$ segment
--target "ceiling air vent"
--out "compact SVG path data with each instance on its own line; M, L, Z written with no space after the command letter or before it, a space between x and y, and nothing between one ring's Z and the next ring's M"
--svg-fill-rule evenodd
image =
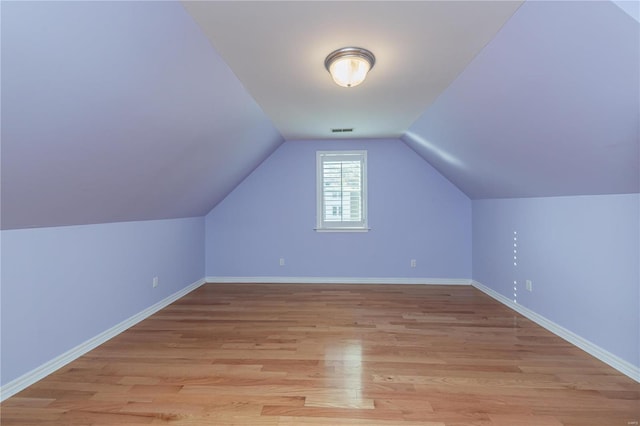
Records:
M353 132L353 128L334 128L330 130L333 132L331 133L344 133Z

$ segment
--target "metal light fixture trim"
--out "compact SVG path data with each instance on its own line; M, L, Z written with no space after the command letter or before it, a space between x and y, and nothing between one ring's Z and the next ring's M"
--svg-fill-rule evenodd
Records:
M343 87L354 87L362 83L365 79L368 72L372 69L375 64L375 57L372 52L366 49L357 47L346 47L334 51L327 56L325 60L325 67L332 77L335 83Z

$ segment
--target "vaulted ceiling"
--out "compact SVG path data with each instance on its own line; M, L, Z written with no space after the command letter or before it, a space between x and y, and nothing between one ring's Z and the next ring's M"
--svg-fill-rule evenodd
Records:
M400 137L407 129L451 83L493 37L520 6L523 1L465 2L454 1L380 2L341 1L337 3L324 1L280 2L197 2L182 2L214 46L287 140L332 138L331 128L354 128L348 138L363 138ZM334 85L323 64L326 56L333 51L346 45L370 49L376 56L376 63L368 79L360 86L348 89ZM239 24L248 31L238 31Z
M354 137L397 137L412 148L471 198L519 197L639 192L640 85L640 27L635 2L503 2L153 2L1 2L2 81L1 214L2 229L198 216L206 214L285 140L332 137L330 127L355 127ZM330 50L354 44L373 50L378 60L367 81L355 89L335 87L322 64Z
M536 2L525 3L491 42L411 127L403 139L471 198L492 198L631 193L640 191L639 163L640 83L640 25L611 2Z

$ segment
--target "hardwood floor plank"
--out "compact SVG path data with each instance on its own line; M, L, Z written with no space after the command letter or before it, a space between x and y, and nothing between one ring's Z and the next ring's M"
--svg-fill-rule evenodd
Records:
M470 286L238 284L207 284L1 404L0 423L4 425L210 425L251 425L484 426L633 425L640 420L640 385Z
M355 425L360 426L398 426L398 422L394 421L363 419L350 419L318 418L287 416L280 416L278 419L278 426L316 426L320 425L341 426L351 426ZM421 422L403 421L401 426L447 426L441 422Z

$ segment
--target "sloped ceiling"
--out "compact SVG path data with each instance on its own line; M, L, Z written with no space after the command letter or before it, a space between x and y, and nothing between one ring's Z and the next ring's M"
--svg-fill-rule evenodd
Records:
M215 205L282 142L282 137L179 3L172 2L8 2L2 1L2 199L2 228L6 229L184 217L204 215Z
M637 21L640 22L640 1L636 0L613 0L613 2L630 16Z
M472 198L492 198L629 193L640 191L639 152L640 94L640 26L612 2L548 2L528 1L520 8L490 43L439 98L410 128L402 139Z
M305 108L311 97L294 77L287 77L298 93L261 90L241 67L236 70L228 52L244 52L246 58L263 58L254 64L257 70L274 68L252 40L251 26L224 14L238 35L216 35L196 10L207 5L171 2L1 2L2 68L1 225L6 229L184 217L204 215L285 140L280 129L293 129L287 136L304 136ZM304 6L323 9L323 15L338 16L343 2L328 2L332 7L306 1L284 10L296 18L284 28L278 24L284 2L264 2L254 22L273 32L284 52L298 52L301 45L290 34L323 40L316 52L320 62L309 78L329 84L323 96L335 101L336 111L326 116L339 127L350 125L336 118L347 118L369 128L368 137L398 136L472 198L624 193L640 191L639 160L640 27L633 14L611 2L479 2L430 2L426 5L392 1L377 5L377 11L392 18L386 25L374 26L379 14L361 13L357 25L322 26L320 16L304 13ZM322 66L326 47L352 42L374 50L379 61L367 82L353 91L332 86ZM410 71L395 75L386 53L413 51L420 64L454 59L454 66ZM429 6L432 15L455 17L447 39L428 38L419 25L431 22L416 9ZM286 54L276 62L299 76L309 70ZM412 107L403 110L404 85L410 88ZM282 114L264 106L283 102L289 110ZM379 119L379 111L390 111L388 119ZM387 40L400 40L403 46L395 46ZM450 48L440 50L434 39ZM409 9L411 18L398 18ZM405 34L420 34L415 40Z

